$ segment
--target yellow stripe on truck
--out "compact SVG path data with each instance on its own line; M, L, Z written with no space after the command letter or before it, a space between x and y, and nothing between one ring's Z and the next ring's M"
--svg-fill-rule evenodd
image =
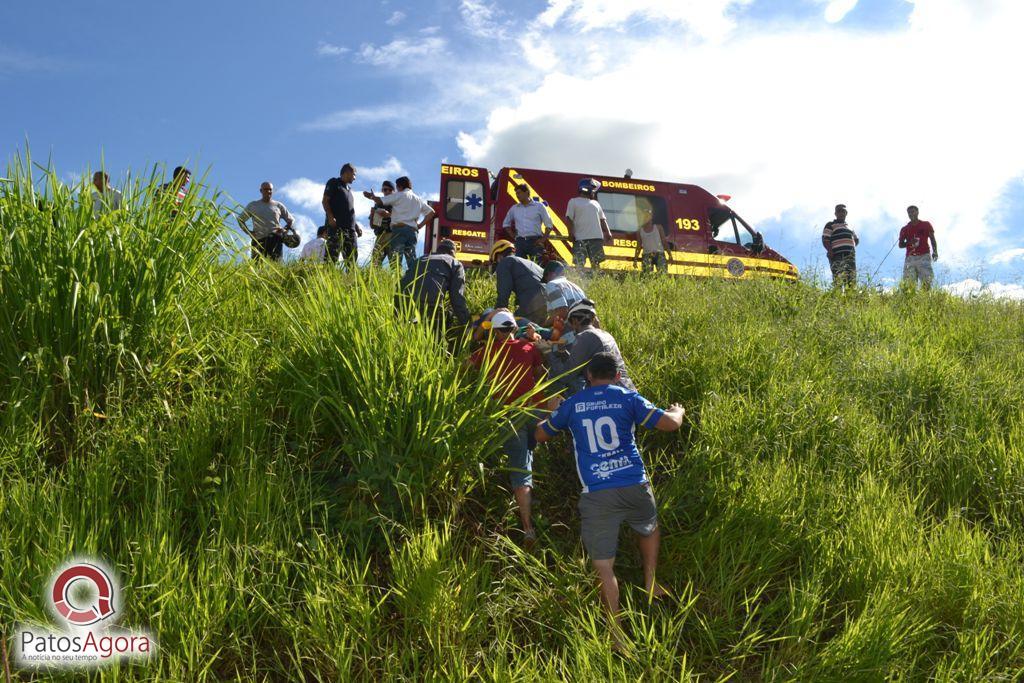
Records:
M675 250L666 254L669 263L668 272L672 274L700 277L722 277L728 279L745 279L782 276L787 279L797 279L797 269L790 264L775 260L752 257L742 257L718 254L705 254ZM547 206L556 234L563 239L549 239L558 255L567 263L573 263L568 228L559 215L536 191L523 175L515 169L508 168L509 180L506 186L507 195L518 202L515 192L516 185L525 185L532 196ZM609 270L638 270L641 262L635 258L635 248L626 247L606 246L605 253L609 256L625 257L629 260L611 258L601 262L601 268ZM744 272L739 276L732 275L725 266L735 258L744 264ZM674 263L680 260L689 262L685 264Z
M526 185L532 197L536 197L549 208L548 212L553 224L555 233L569 240L569 230L556 211L550 210L550 206L517 170L510 168L508 172L509 178L506 189L507 193L515 203L519 203L515 193L515 187L520 184ZM566 241L558 240L550 240L557 254L567 263L572 263L571 251ZM496 217L496 219L504 220L504 217Z

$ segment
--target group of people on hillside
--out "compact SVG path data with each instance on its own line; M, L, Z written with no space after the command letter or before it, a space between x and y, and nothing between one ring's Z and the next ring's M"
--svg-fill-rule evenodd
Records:
M411 179L404 175L394 181L384 180L379 195L366 190L363 195L374 203L367 221L376 236L370 263L380 267L386 259L397 268L404 258L407 269L415 264L418 230L434 220L435 214L427 201L413 191ZM351 187L359 173L353 164L345 163L337 177L326 181L322 202L325 218L316 238L304 244L300 257L304 260L340 262L348 269L355 267L358 259L357 239L363 235L363 229L356 219ZM596 197L602 183L589 177L579 181L578 194L568 202L564 220L573 239L573 261L576 266L598 270L606 257L604 245L614 240L604 210ZM238 226L252 238L252 258L281 260L283 246L294 233L293 219L285 205L273 198L274 185L267 181L260 185L261 198L248 203L238 215ZM540 263L544 260L545 238L552 236L553 222L545 204L533 199L529 186L520 183L515 189L517 201L506 213L498 237L511 241L516 256ZM653 221L653 209L647 207L646 215L640 216L635 258L642 263L642 270L667 271L666 251L672 248L663 227Z
M909 221L899 232L897 245L906 250L903 272L903 281L914 286L920 284L926 289L930 288L934 278L932 263L939 259L934 229L930 222L919 219L919 207L912 205L906 208ZM859 237L847 221L848 212L845 204L838 204L835 208L835 219L825 224L821 239L827 255L835 287L842 288L856 285L857 276L856 249L859 244Z
M408 269L416 262L416 246L419 229L433 220L435 214L427 201L413 191L410 178L402 175L393 182L386 180L381 185L380 196L368 190L362 194L375 204L368 218L376 238L371 260L376 265L382 265L385 258L396 268L404 257ZM318 229L317 236L304 245L300 255L303 260L339 262L347 269L355 268L358 260L357 239L363 235L363 228L356 219L354 199L351 187L359 173L354 165L347 163L342 166L338 177L327 180L321 203L325 213L324 223ZM267 181L260 185L261 198L248 203L237 216L239 227L252 238L252 259L279 260L282 256L282 247L294 232L294 220L285 205L273 198L274 185Z
M596 305L578 284L568 279L566 264L552 259L542 267L529 258L531 244L499 239L489 253L496 286L494 305L473 320L464 296L465 269L455 256L455 243L447 239L440 242L435 252L418 259L401 279L399 302L408 299L419 317L439 330L470 329L474 350L465 363L487 374L496 398L528 408L506 429L501 448L527 546L537 541L532 519L533 455L537 443L552 439L561 431L571 432L582 491L579 504L582 537L599 581L601 600L611 616L613 636L618 644L618 584L613 570L620 527L625 522L638 533L646 588L655 599L667 593L654 579L660 540L656 506L649 478L634 438L635 426L672 432L680 427L685 413L679 404L661 411L636 391L615 338L600 326ZM550 380L544 389L552 398L545 399L538 391L544 378Z

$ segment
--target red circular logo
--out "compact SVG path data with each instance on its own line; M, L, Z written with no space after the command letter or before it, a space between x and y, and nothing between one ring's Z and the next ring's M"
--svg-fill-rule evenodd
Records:
M51 598L56 612L70 624L81 626L93 624L107 618L115 613L113 603L115 586L105 570L93 564L80 562L63 570L55 579L51 591ZM70 592L72 588L82 580L91 583L96 593L95 603L91 605L78 605L74 603Z

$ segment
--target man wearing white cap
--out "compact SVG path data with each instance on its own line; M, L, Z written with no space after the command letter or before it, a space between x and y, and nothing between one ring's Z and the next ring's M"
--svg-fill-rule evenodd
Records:
M513 338L518 324L510 311L505 309L496 311L490 320L491 334L485 346L474 353L467 363L486 371L495 388L494 397L512 403L534 391L537 383L544 375L543 359L540 350L528 340ZM533 432L534 420L526 415L514 424L510 434L506 435L503 445L510 482L518 507L526 544L532 544L536 539L536 533L532 524L531 509ZM527 403L535 407L543 400L537 393L527 399Z

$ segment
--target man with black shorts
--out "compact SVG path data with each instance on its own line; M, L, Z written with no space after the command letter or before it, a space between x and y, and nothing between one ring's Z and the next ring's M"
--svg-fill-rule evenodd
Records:
M643 461L634 439L635 425L666 432L678 430L683 421L684 409L675 403L665 412L637 393L615 384L620 378L616 357L609 353L598 353L588 362L586 373L591 386L567 399L545 420L538 425L535 434L537 442L548 441L563 430L569 429L573 436L578 475L583 488L578 505L580 514L582 539L598 577L601 601L611 619L610 628L614 646L623 647L619 622L619 590L614 568L620 526L626 521L638 534L645 588L653 599L668 594L656 581L656 569L660 540L656 504Z
M327 248L330 259L336 263L343 256L346 267L355 268L358 256L356 240L363 232L354 219L354 205L350 187L357 175L357 170L352 164L347 163L342 166L339 177L327 181L322 202L326 217L325 223L328 227Z

